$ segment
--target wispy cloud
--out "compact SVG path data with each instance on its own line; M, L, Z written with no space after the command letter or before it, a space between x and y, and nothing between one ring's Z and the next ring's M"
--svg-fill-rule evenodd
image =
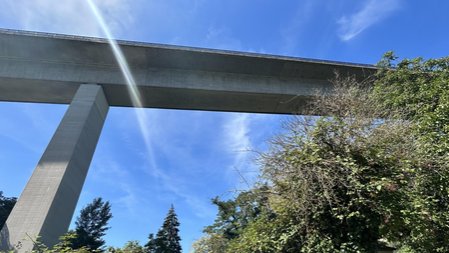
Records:
M234 165L240 167L246 159L246 152L252 148L251 142L249 136L249 114L240 113L238 114L229 114L229 118L224 127L225 138L224 140L227 147L228 151L235 154Z
M252 186L256 183L259 178L260 172L260 165L256 161L260 154L267 150L269 138L278 134L282 123L292 116L280 115L257 114L241 113L229 113L226 118L222 128L222 142L224 145L224 151L230 158L227 174L229 181L233 184L234 190L240 191Z
M249 187L255 180L257 173L255 173L256 167L251 160L251 155L254 148L250 137L252 116L244 113L234 113L229 115L227 121L223 126L223 142L225 145L227 153L231 155L232 159L229 168L228 175L232 181L235 181L236 190Z
M342 41L348 41L352 39L371 26L383 20L389 16L395 11L401 7L402 0L367 0L361 9L357 12L349 16L343 16L338 20L339 30L339 36Z
M90 10L86 2L82 0L66 0L62 1L46 0L15 0L2 3L4 5L0 12L2 19L8 19L14 21L20 29L32 30L80 35L94 36L98 36L102 34L100 28ZM122 31L132 23L133 19L129 11L132 4L136 4L138 0L103 0L99 1L95 1L100 9L105 13L105 18L112 31L116 34Z
M95 166L91 169L93 178L97 184L100 182L110 187L118 189L119 193L117 197L113 201L121 207L125 207L127 212L133 214L137 207L140 202L138 199L136 187L132 183L131 176L129 172L120 164L116 161L110 159L111 155L112 155L109 150L99 157L97 155ZM117 180L118 177L121 180Z
M143 162L142 171L152 179L156 180L162 192L168 192L174 197L178 198L190 207L188 208L198 217L202 218L206 217L210 218L216 213L210 204L209 198L202 198L194 193L194 189L190 189L187 181L191 179L179 176L192 168L186 164L194 163L185 150L177 146L176 133L182 130L182 136L186 137L193 129L180 130L176 125L179 121L180 112L172 114L168 111L141 109L133 109L137 112L135 119L129 116L122 116L127 117L127 124L120 124L121 132L139 132L136 134L141 135L140 141L144 142L144 151L141 145L137 144L140 156ZM162 161L167 158L173 163L182 163L184 167L180 167L174 172L167 163ZM134 200L136 195L127 194L125 200ZM128 123L137 120L141 127L137 128L132 124ZM129 192L124 188L124 192Z

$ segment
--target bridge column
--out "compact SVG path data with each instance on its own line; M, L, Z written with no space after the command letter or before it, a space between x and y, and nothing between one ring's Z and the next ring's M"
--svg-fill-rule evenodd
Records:
M17 252L30 252L34 244L30 238L34 240L38 235L44 244L51 246L57 243L59 236L67 232L69 226L96 147L109 107L101 86L93 84L84 84L80 86L62 120L45 151L1 232L0 248L7 249L19 244L21 248Z

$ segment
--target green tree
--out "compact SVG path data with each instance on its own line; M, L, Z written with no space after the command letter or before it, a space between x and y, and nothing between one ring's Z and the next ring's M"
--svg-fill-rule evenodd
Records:
M0 230L1 230L7 219L15 204L17 200L17 198L13 197L7 197L3 196L3 192L1 190L0 192Z
M222 200L217 197L212 199L212 203L217 206L218 210L217 217L212 225L208 226L204 229L205 236L204 236L194 243L194 252L225 252L229 242L234 239L239 237L248 225L262 215L269 217L271 217L275 214L270 209L268 201L269 197L268 193L270 189L267 185L261 184L250 190L240 192L234 199Z
M155 249L155 253L180 253L182 250L180 243L181 239L179 235L179 228L178 228L180 224L174 209L173 204L168 212L168 213L164 221L162 226L159 230L154 241Z
M194 253L222 253L226 251L227 245L229 241L229 240L223 237L222 235L218 234L207 234L193 243L192 248Z
M218 210L217 218L213 224L205 228L204 231L209 234L220 234L226 239L230 240L239 236L241 232L250 222L254 220L262 214L268 214L273 215L273 212L269 209L268 196L269 187L266 185L260 185L250 190L239 193L235 199L221 200L217 197L212 199L212 203L217 206Z
M145 247L145 252L148 253L156 253L156 242L154 236L154 234L152 233L150 233L148 238L148 242L146 243L144 247Z
M387 232L394 233L398 227L404 227L399 213L407 203L407 199L402 199L404 187L409 181L401 166L398 158L411 159L416 146L413 136L405 134L411 130L411 125L391 118L399 112L388 112L379 109L371 96L371 90L351 79L338 80L331 98L324 96L319 97L312 105L314 113L321 114L326 113L327 117L300 117L287 124L287 133L274 139L270 150L261 157L263 176L272 185L270 204L276 215L274 219L268 220L263 216L249 226L240 237L231 244L231 248L240 252L373 252L379 248L378 242ZM412 163L411 167L419 165Z
M378 72L374 92L378 102L385 110L398 109L404 110L403 119L416 123L412 132L419 142L416 152L421 157L426 157L427 163L424 163L413 172L413 183L407 192L411 205L403 211L408 233L404 240L404 245L417 252L449 252L449 199L449 99L449 57L438 59L424 60L420 58L403 60L397 63L397 58L389 51L379 65L383 68Z
M129 241L122 247L124 248L114 248L112 247L108 248L107 252L114 253L145 253L147 252L144 247L141 246L138 241Z
M425 61L421 59L405 60L396 65L394 56L389 54L381 62L381 67L373 83L359 83L350 78L337 80L333 94L320 96L311 105L313 115L328 115L324 117L299 117L288 123L286 133L274 138L270 150L261 156L262 175L268 186L268 208L273 214L263 212L248 222L240 222L240 217L234 213L236 200L227 200L219 210L218 219L207 231L208 236L216 234L228 238L225 252L282 252L374 252L389 244L394 245L403 252L448 252L449 230L449 139L449 58Z
M72 249L71 240L75 238L75 233L71 232L69 232L59 238L60 242L55 245L51 248L47 247L47 246L40 242L39 238L36 239L38 240L33 241L34 245L33 250L29 253L87 253L94 252L85 247L82 247L78 249ZM14 253L20 251L21 247L20 244L14 247L14 250L9 251L6 253Z
M75 223L76 227L73 233L76 235L71 240L71 245L73 249L85 247L92 251L99 250L101 251L105 243L103 237L108 229L109 229L108 224L109 220L112 218L111 207L108 201L103 202L102 198L95 198L91 203L86 206L81 210L80 215L77 219Z

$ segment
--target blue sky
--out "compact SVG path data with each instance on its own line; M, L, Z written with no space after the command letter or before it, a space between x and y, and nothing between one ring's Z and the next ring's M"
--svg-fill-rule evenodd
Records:
M188 252L191 242L200 237L203 227L213 222L217 210L210 203L211 197L220 196L226 199L247 186L240 174L251 182L257 173L258 167L254 162L255 152L266 150L268 138L281 131L281 122L289 117L277 115L147 109L138 109L146 118L147 133L144 140L133 108L111 108L95 153L76 212L95 197L100 196L111 202L114 216L106 239L109 245L120 246L129 240L138 240L145 244L147 234L157 232L170 205L174 204L180 220L184 251ZM421 1L389 0L305 0L301 1L261 0L97 0L97 4L112 32L119 39L253 52L373 64L377 62L385 51L392 50L400 57L411 58L419 56L430 58L447 56L449 51L449 2L434 0ZM8 196L19 196L65 111L66 105L33 104L0 102L0 189ZM0 11L0 27L91 36L103 36L102 32L84 0L5 0Z

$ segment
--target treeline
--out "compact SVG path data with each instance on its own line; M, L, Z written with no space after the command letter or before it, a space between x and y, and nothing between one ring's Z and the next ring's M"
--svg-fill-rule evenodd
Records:
M122 248L118 247L107 247L104 238L109 227L108 224L112 217L111 206L108 201L103 201L102 198L95 198L92 202L85 206L81 211L75 222L75 229L69 231L60 238L60 242L56 245L50 248L39 242L39 238L28 238L35 241L35 246L32 253L58 253L62 252L73 253L83 253L92 252L99 253L103 252L118 253L181 253L182 249L180 243L181 239L179 235L179 222L173 204L171 207L161 227L158 231L156 235L150 234L146 245L140 245L138 241L128 241ZM4 225L17 200L16 198L5 198L0 190L0 229Z
M269 151L260 156L261 181L252 188L229 200L214 199L213 203L219 208L215 222L204 229L205 235L194 244L194 253L230 253L365 252L375 252L394 249L398 252L449 252L449 58L424 61L420 58L398 62L392 53L387 53L380 63L378 73L370 81L336 77L333 94L323 94L309 106L311 115L327 115L323 117L299 117L286 124L286 133L273 138Z

